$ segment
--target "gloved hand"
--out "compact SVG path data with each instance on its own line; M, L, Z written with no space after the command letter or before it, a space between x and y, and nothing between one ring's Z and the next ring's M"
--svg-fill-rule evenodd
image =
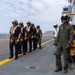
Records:
M69 49L71 47L70 44L67 44L66 49Z
M55 41L53 45L57 46L58 43L56 42Z

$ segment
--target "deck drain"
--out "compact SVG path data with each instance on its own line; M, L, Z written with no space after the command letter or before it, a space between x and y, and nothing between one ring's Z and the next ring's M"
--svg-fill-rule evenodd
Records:
M38 67L33 66L29 67L32 69L36 69Z

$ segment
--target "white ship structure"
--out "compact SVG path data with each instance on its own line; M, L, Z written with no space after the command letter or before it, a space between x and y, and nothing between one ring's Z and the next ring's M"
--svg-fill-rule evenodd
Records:
M63 11L62 14L66 14L70 16L71 18L71 24L74 25L75 25L75 0L67 0L67 4L69 4L67 6L63 7Z

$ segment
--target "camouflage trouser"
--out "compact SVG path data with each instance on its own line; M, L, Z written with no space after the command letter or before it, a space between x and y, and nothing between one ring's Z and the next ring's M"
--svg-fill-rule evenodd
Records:
M56 52L56 64L57 68L62 68L61 60L61 56L63 52L64 60L64 69L68 68L69 62L70 52L70 48L66 49L66 45L65 42L62 46L60 43L57 47Z
M37 45L39 45L40 50L41 48L41 38L40 38L38 39L37 40Z

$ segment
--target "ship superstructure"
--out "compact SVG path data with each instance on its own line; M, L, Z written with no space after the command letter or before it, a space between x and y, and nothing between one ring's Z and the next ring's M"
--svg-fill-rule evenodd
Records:
M75 25L75 0L67 0L67 2L68 6L67 4L64 8L63 6L63 10L62 14L66 14L70 16L71 18L71 24L74 25Z

